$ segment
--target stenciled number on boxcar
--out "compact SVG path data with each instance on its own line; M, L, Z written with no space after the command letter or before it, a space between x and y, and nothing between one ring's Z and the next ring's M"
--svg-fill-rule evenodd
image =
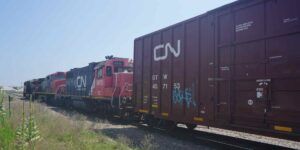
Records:
M159 75L154 74L153 76L152 74L152 81L154 82L158 80ZM152 83L152 88L156 90L158 89L158 83ZM162 83L162 89L165 90L168 88L168 84L166 83ZM163 74L162 77L163 81L166 81L168 78L168 74Z

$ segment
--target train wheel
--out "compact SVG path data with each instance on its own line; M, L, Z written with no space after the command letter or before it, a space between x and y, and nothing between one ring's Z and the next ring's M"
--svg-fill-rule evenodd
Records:
M193 130L198 126L195 124L186 124L186 125L189 130Z

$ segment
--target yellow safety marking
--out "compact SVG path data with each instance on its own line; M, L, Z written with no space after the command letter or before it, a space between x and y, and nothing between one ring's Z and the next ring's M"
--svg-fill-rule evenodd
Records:
M168 117L170 115L168 113L164 112L160 114L162 114L162 116Z
M274 130L283 131L288 132L292 132L292 128L283 126L279 126L275 125L274 128Z
M139 112L146 113L148 113L148 110L140 109Z
M205 120L203 118L199 117L194 117L194 121L203 122Z
M158 105L156 104L152 104L152 108L158 108Z

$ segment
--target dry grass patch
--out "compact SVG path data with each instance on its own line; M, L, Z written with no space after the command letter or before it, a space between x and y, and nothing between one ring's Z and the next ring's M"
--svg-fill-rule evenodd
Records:
M33 108L32 113L35 119L41 138L36 144L34 149L53 150L83 150L106 149L119 149L123 150L130 149L127 145L119 142L120 141L115 141L100 133L96 133L88 129L92 126L86 123L86 117L82 115L78 114L71 115L71 119L65 116L50 109L43 104L34 102L36 103L32 103ZM20 126L22 120L23 104L26 114L27 118L29 114L29 104L30 103L18 100L11 101L11 116L7 119L11 129L15 132L19 125ZM6 100L4 104L7 111L8 103ZM15 146L11 146L9 149L15 149ZM13 145L16 143L13 141ZM3 142L5 141L0 141L0 143Z

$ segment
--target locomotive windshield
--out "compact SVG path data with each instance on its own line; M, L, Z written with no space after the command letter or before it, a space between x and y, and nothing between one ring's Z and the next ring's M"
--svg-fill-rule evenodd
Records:
M114 67L114 71L115 73L126 72L132 72L132 67L127 66L124 66L120 67Z
M124 66L124 62L122 61L114 61L113 63L114 67L114 71L115 73L126 72L132 72L132 66Z

